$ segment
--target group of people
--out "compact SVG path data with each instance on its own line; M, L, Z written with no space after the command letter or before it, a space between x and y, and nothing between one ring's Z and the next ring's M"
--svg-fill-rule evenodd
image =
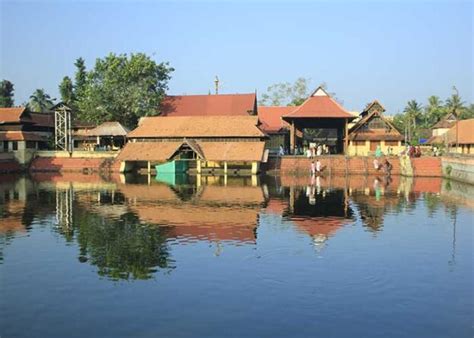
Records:
M310 143L309 147L305 150L305 153L307 157L312 159L316 156L320 156L324 154L329 154L329 148L328 146L324 144L320 144L316 145L317 144Z
M383 172L386 176L390 176L391 175L391 171L393 167L391 163L390 163L386 157L382 164L381 164L377 158L375 158L373 163L374 165L374 169L378 170L376 171L382 170Z

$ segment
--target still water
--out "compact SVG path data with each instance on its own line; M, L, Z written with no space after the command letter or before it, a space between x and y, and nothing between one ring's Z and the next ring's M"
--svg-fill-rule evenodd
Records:
M362 176L317 178L271 177L226 178L222 177L183 177L168 185L151 177L105 177L73 174L55 175L40 174L30 178L0 176L0 235L1 337L281 337L471 337L473 333L473 241L474 187L437 179L406 179L395 177L390 180Z

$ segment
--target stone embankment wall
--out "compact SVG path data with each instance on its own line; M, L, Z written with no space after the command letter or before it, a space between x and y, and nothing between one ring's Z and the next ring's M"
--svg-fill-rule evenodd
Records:
M446 156L442 158L442 171L444 177L453 179L458 181L467 183L474 184L474 156L468 156L454 155L452 156Z

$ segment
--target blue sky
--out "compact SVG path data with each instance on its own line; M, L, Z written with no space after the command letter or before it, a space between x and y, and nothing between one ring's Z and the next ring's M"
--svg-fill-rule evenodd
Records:
M438 95L443 99L450 95L455 84L465 101L473 102L473 5L471 1L392 1L388 2L376 1L254 1L207 1L153 2L107 1L95 2L37 1L33 2L0 0L1 41L0 60L0 78L12 81L15 86L15 104L22 104L36 88L43 88L54 97L59 97L57 88L63 76L74 74L74 60L80 56L86 59L87 66L91 68L97 58L112 52L119 53L145 52L158 61L168 61L176 70L169 85L171 94L207 94L212 87L215 74L222 80L222 93L254 92L263 93L269 85L279 82L293 81L299 77L311 78L313 88L324 81L349 110L360 110L368 102L376 98L392 113L402 111L408 99L416 99L424 103L429 95Z

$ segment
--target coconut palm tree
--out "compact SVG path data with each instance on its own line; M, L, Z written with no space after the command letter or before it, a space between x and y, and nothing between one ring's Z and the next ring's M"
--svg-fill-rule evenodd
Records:
M455 86L453 86L453 90L454 92L451 96L451 97L446 100L445 109L446 107L447 112L452 113L457 117L458 119L466 108L465 106L465 102L463 101L462 100Z
M33 111L40 112L44 112L48 110L52 105L53 107L53 102L49 94L45 93L44 89L36 89L36 91L30 96L30 100L28 104L29 109Z
M417 123L418 124L421 122L422 112L422 106L415 100L410 100L404 110L406 117L407 124L408 130L408 137L411 142L412 136L417 127Z
M425 114L427 126L428 128L440 120L445 114L445 110L443 106L443 102L442 101L438 96L433 95L428 98L428 104L425 108Z

